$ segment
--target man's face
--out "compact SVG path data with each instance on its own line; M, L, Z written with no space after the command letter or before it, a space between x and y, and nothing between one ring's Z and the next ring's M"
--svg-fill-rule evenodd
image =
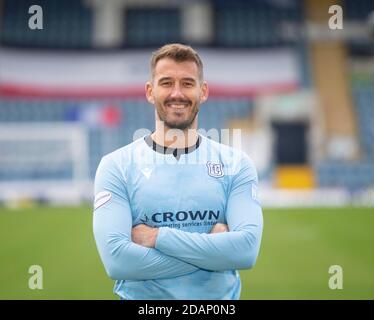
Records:
M164 121L165 126L170 128L183 130L190 128L194 121L199 110L199 105L207 99L208 89L206 83L201 83L199 76L198 67L194 61L177 62L169 58L165 58L158 61L155 68L154 73L153 83L148 82L146 86L147 99L151 103L155 105L159 120Z

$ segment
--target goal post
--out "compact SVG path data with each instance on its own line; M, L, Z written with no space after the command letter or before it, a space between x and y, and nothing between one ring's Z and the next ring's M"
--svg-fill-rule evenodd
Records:
M3 123L0 127L0 199L7 201L11 198L15 199L30 198L42 198L47 200L66 199L64 200L84 198L87 193L87 187L90 183L89 166L88 134L86 128L79 124L75 124L56 122L18 123Z

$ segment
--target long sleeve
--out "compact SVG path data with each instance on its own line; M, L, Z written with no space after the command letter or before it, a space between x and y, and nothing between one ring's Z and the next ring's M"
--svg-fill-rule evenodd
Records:
M259 252L263 226L263 220L261 207L257 199L257 173L249 158L245 156L241 162L241 168L238 174L233 177L232 186L227 201L226 216L229 232L212 234L191 233L165 227L160 228L156 243L156 248L166 254L175 257L204 269L218 271L234 269L245 269L253 267L255 263Z
M117 168L115 161L109 156L105 156L102 160L97 170L95 180L95 207L93 221L93 228L96 244L107 274L114 280L141 280L171 278L187 274L199 269L190 264L173 257L168 256L153 248L147 248L136 244L131 241L132 218L130 206L126 189L126 183L120 172Z

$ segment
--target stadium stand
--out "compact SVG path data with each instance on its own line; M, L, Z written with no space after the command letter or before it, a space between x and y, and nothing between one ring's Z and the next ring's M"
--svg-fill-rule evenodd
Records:
M356 109L357 119L359 123L360 137L361 143L364 153L364 157L370 160L374 160L374 128L373 124L374 118L374 89L369 87L365 88L361 87L359 88L353 88L353 94L356 104Z
M31 6L36 4L36 1L26 0L5 0L3 3L3 10L6 14L2 17L0 30L1 30L0 38L3 45L22 47L45 48L87 48L92 47L92 13L89 7L85 6L84 2L71 0L64 1L52 0L45 0L37 1L37 3L43 10L43 29L36 32L28 28L28 11Z
M281 33L285 23L300 23L302 19L302 13L301 2L275 6L268 2L264 1L241 1L229 2L221 0L214 2L215 6L216 22L216 44L222 46L266 46L283 45L287 43Z
M136 131L142 128L150 130L154 128L154 108L143 100L137 99L117 101L85 100L76 101L72 100L50 100L0 99L0 123L32 122L36 123L51 122L81 122L89 128L90 175L92 179L100 159L104 154L129 143L133 141L133 136ZM224 100L209 100L201 109L199 116L200 128L208 131L213 128L220 130L226 127L229 120L233 118L247 117L251 115L253 106L250 100L232 99ZM114 128L103 123L101 111L106 105L117 106L120 110L120 120ZM15 179L22 177L22 172L18 172L16 176L4 166L0 168L0 180L11 176ZM105 141L103 146L103 137L109 131L110 139ZM40 177L39 173L28 173L36 176ZM67 170L59 174L65 175ZM8 143L7 148L13 148Z
M126 28L126 44L130 46L158 45L170 42L177 42L181 37L181 31L180 14L179 10L171 8L165 8L161 9L155 8L148 8L146 9L128 9L125 14Z
M131 142L135 131L141 128L152 129L154 109L141 98L102 99L92 98L75 99L70 97L58 98L35 98L2 96L0 89L0 123L80 123L88 129L89 161L89 176L93 178L98 162L103 154ZM291 48L297 57L299 77L298 82L298 89L316 90L316 84L310 49L311 42L304 36L290 37L285 31L289 25L302 29L307 18L304 12L307 1L234 1L215 0L208 2L211 6L213 21L213 37L201 45L218 50L237 49L269 49L283 47ZM83 49L95 50L95 8L87 1L65 0L39 0L38 4L43 8L45 29L34 32L27 27L27 19L28 8L35 3L30 0L2 0L1 4L0 35L0 47L22 49L37 48L53 54L55 49L73 50ZM360 147L359 157L353 161L338 161L325 156L312 163L306 163L307 171L315 173L316 187L328 188L342 187L352 191L374 186L374 98L373 81L365 85L353 81L352 86L352 105L354 120L357 125L357 136ZM174 3L169 8L156 2L143 7L139 5L130 5L121 11L123 19L123 41L114 45L111 49L153 48L168 42L185 42L182 26L182 7ZM201 108L199 119L200 127L207 130L214 128L219 130L225 128L235 119L252 121L255 117L256 95L243 97L235 96L228 98L212 97ZM31 172L24 168L15 172L6 167L0 167L0 182L25 178L31 179L65 177L72 173L71 163L66 163L57 169L46 165L43 170ZM341 2L345 11L344 16L348 22L366 22L369 12L374 11L374 2L369 0L346 0ZM354 45L373 46L367 41L356 42L347 39L348 54L352 54ZM8 150L27 146L22 146L3 141L1 147L3 155ZM277 164L272 163L266 170L276 170ZM29 144L28 148L38 151L38 145ZM266 179L270 180L275 176L267 171ZM338 121L332 116L331 123ZM54 146L43 145L53 150ZM339 115L339 110L334 110L335 114ZM104 111L109 113L103 116Z
M354 0L356 1L348 0L344 0L343 3L344 10L346 19L352 21L362 21L363 19L367 19L369 13L373 11L374 9L374 5L373 1L369 0Z

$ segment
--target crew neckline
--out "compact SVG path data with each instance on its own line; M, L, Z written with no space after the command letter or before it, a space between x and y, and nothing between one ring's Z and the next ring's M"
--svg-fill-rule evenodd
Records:
M177 160L179 160L181 155L184 154L188 154L198 149L201 143L201 137L198 133L198 138L195 144L189 147L181 148L171 148L164 146L161 145L157 143L152 139L151 134L150 134L146 136L145 135L144 140L148 146L156 152L166 155L166 154L170 155L170 154L174 156Z

